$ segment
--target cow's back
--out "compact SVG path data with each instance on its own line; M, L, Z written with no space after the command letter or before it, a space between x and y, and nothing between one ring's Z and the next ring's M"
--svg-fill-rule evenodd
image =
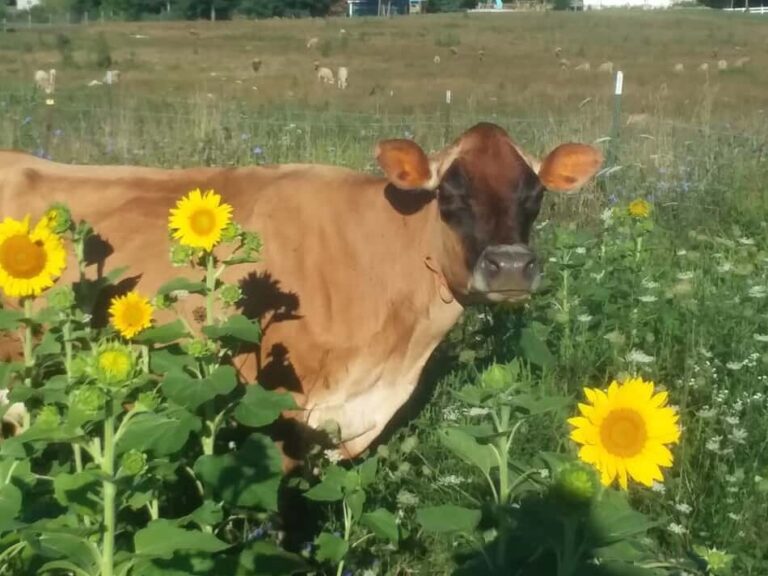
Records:
M193 188L214 189L234 208L234 217L244 228L260 233L265 243L261 263L231 267L223 279L243 286L245 314L261 321L265 329L261 348L236 360L246 380L258 379L267 386L292 390L306 410L304 417L314 426L329 418L340 421L350 455L365 449L411 392L430 353L461 312L459 305L439 299L437 285L424 260L432 254L438 216L434 204L389 190L382 179L341 168L303 165L172 170L118 166L68 166L22 154L0 151L0 207L3 216L39 218L52 202L66 202L76 220L87 220L112 251L100 272L127 266L125 289L133 287L151 296L167 279L190 272L169 265L168 212L179 198ZM195 309L203 303L193 295L182 305L182 312L194 325ZM71 260L64 282L75 280L76 268ZM99 266L91 266L91 276L99 271Z

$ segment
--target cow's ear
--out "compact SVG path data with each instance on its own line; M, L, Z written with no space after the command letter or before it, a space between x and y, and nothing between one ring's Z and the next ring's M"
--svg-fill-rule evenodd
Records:
M398 188L405 190L414 190L433 189L437 186L434 181L432 165L425 152L416 144L410 140L400 139L391 139L377 143L375 154L377 162L390 182Z
M539 167L538 174L540 180L548 190L565 192L580 188L597 173L603 162L603 156L600 151L589 145L573 143L566 143L557 147L548 154Z

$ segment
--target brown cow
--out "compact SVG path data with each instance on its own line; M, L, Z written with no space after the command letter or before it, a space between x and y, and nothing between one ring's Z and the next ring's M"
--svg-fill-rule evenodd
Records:
M469 304L481 302L516 302L526 299L537 283L539 271L528 240L545 189L570 190L585 184L601 166L602 155L589 145L561 144L540 163L526 158L500 127L485 123L476 125L431 159L411 140L384 140L377 145L376 157L385 177L329 166L298 165L172 170L133 167L64 165L13 152L0 152L0 214L20 218L29 212L37 219L54 200L68 203L75 219L87 219L114 251L106 261L106 270L128 265L139 290L148 295L180 272L168 263L167 212L181 196L192 188L215 189L234 207L235 220L264 238L263 263L232 268L228 280L240 282L245 292L244 313L263 322L264 336L260 350L235 359L243 379L293 392L303 411L290 416L306 431L332 420L339 424L342 438L341 455L352 458L366 449L413 392L428 357ZM190 319L199 303L190 296L184 307ZM71 266L65 281L75 276Z

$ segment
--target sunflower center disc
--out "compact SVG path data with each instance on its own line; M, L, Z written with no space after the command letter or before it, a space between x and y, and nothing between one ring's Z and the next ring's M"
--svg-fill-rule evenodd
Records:
M45 268L47 260L45 251L41 243L34 242L25 234L19 234L9 237L0 247L0 265L10 277L21 279L30 279L39 275Z
M198 236L205 236L211 233L215 229L216 222L214 214L208 209L195 211L190 218L190 227Z
M637 411L625 408L611 411L605 418L600 427L600 437L607 451L616 456L625 458L635 456L641 452L647 440L647 432L644 420Z

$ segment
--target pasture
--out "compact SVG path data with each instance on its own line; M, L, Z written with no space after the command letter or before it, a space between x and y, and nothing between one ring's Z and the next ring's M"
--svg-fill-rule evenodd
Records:
M189 444L160 450L151 430L130 437L134 479L121 481L115 559L129 573L131 554L139 559L133 574L346 574L358 576L468 574L765 575L768 568L768 304L768 41L766 17L681 10L664 13L627 12L428 16L391 19L138 23L23 29L0 35L0 148L17 148L62 162L181 167L199 165L238 166L298 161L374 170L373 147L383 138L413 138L426 150L437 150L479 120L497 122L527 151L541 155L563 141L598 142L609 158L596 182L573 194L547 193L533 239L545 269L542 291L522 308L475 307L468 312L430 359L418 392L368 457L340 468L320 451L309 470L289 482L294 493L318 485L309 499L292 495L293 519L277 516L262 469L253 465L239 482L198 493L187 472L209 481L216 463L232 457L227 444L242 441L228 427L221 442L201 448L208 466L173 467L196 453L196 424L188 424ZM72 468L68 438L44 435L24 443L4 441L0 450L0 575L100 574L100 556L101 478ZM654 381L679 412L682 434L663 483L630 485L627 499L611 490L594 509L552 507L545 494L563 478L563 460L572 461L578 449L568 437L584 387L601 388L631 375ZM612 77L596 68L607 60L626 74L618 138L612 138ZM315 60L324 66L350 68L346 91L316 82ZM55 105L33 87L34 70L57 68ZM85 86L103 75L105 60L122 75L115 86ZM511 442L501 464L484 460L499 437ZM259 483L260 496L245 502L231 491ZM66 423L68 400L53 393L56 416ZM263 421L263 406L248 405L251 423ZM45 400L32 416L51 423ZM637 199L647 203L648 213L628 210ZM189 398L178 391L170 400L182 407ZM577 479L577 495L591 487ZM590 72L573 69L588 60Z

